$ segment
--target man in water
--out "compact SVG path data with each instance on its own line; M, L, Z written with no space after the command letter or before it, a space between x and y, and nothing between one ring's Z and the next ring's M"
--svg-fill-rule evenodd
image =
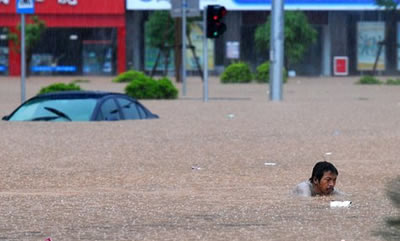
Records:
M334 195L343 194L335 189L336 182L338 174L338 172L334 165L325 161L316 163L314 167L312 172L312 176L308 180L301 183L297 185L293 191L294 194L299 196L310 197L320 195L318 196Z

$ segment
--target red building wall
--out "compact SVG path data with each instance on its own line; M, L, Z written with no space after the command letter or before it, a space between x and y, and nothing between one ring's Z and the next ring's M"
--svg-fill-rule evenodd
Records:
M98 28L110 27L117 28L117 69L118 73L124 72L126 64L126 47L125 0L77 0L77 5L63 4L59 3L59 0L35 0L35 14L45 21L47 27L63 27ZM0 27L7 27L14 29L20 22L20 15L16 14L16 1L10 1L9 4L0 3ZM10 75L20 75L21 71L20 66L20 56L12 51L10 52L9 67ZM10 49L12 44L10 40Z

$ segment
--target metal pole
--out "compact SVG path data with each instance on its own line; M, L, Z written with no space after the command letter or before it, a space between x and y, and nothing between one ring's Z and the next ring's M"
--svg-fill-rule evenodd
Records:
M21 14L21 102L24 102L26 94L25 95L26 79L25 81L26 75L26 68L25 45L25 14Z
M206 5L203 11L203 101L206 102L208 101L208 48L207 29L207 5Z
M186 53L186 12L187 4L186 0L182 0L182 43L182 62L181 66L182 70L182 95L185 96L186 96Z
M270 77L270 100L275 101L282 101L282 83L283 71L284 41L284 0L272 0L271 12L272 22L271 20L270 53L270 62L271 66Z

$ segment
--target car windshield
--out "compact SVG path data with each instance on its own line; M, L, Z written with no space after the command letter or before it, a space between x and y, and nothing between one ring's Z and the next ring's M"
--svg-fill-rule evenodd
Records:
M96 103L96 99L84 98L86 99L42 99L38 98L30 101L26 103L17 110L9 119L11 121L89 121L91 117L95 107Z

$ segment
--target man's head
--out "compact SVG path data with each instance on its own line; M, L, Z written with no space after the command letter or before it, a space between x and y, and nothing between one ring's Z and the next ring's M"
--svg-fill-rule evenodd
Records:
M317 162L313 169L311 178L309 179L312 184L313 184L314 190L316 192L321 195L328 195L332 193L334 189L336 183L337 175L338 177L338 172L334 165L328 162L324 161L322 162Z

